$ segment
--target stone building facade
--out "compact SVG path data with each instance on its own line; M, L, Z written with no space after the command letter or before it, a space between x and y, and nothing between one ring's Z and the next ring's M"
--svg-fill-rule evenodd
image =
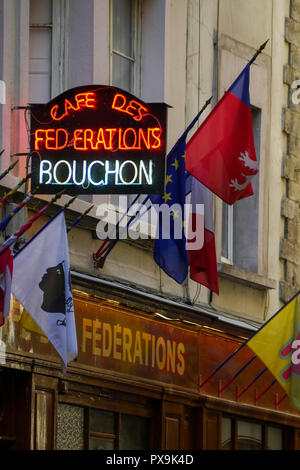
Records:
M19 156L18 168L0 182L2 195L25 175L28 150L28 102L47 102L64 91L78 86L96 84L121 86L142 101L168 103L167 150L171 148L210 96L213 101L187 138L192 135L260 46L269 38L267 46L251 67L250 90L254 135L260 170L255 182L255 195L229 209L215 196L213 211L220 292L219 296L188 279L181 286L167 276L153 260L153 239L119 240L101 267L94 262L93 255L102 243L97 237L96 228L100 219L96 208L101 203L115 203L109 195L78 197L65 212L67 223L72 222L94 203L94 208L68 235L78 340L79 356L63 374L58 355L45 336L27 330L21 325L22 307L13 298L10 317L0 331L0 338L5 351L5 362L0 364L0 437L4 447L15 449L264 449L300 449L300 414L291 408L280 386L268 372L257 358L233 381L233 377L252 357L247 347L205 384L205 379L299 289L299 204L300 170L299 108L292 100L294 81L300 78L300 0L84 0L0 0L0 79L6 83L6 105L0 105L0 146L6 150L1 157L1 171ZM5 236L39 209L51 196L37 195L9 228ZM71 198L65 195L34 224L28 235L28 239ZM113 40L124 32L123 42L135 40L135 54L124 53ZM20 202L25 190L18 192L9 203ZM122 74L121 59L134 74ZM119 214L121 209L116 206L109 211ZM2 207L4 216L12 206Z
M284 274L280 286L280 296L283 301L287 301L299 288L300 276L299 266L300 260L298 255L299 249L299 196L300 192L299 177L299 131L300 127L299 114L299 104L296 104L292 101L297 101L297 94L296 81L299 80L300 72L300 44L299 40L300 26L300 4L296 0L291 2L291 8L290 15L286 20L285 38L289 45L289 61L284 70L284 81L289 87L289 96L287 105L284 111L284 130L288 137L286 151L283 160L283 177L286 184L285 191L282 202L282 215L284 218L285 227L284 236L281 242L280 256L284 263Z

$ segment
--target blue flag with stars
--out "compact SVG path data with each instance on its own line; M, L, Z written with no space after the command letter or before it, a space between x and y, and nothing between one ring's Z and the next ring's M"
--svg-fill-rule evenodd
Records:
M186 146L186 131L171 150L167 157L165 187L165 191L163 195L150 195L151 202L158 205L165 204L169 206L169 230L170 236L165 238L167 234L164 231L164 224L168 221L159 219L158 222L158 233L155 241L154 254L154 260L166 274L181 284L185 279L188 273L188 259L186 249L186 242L184 230L184 212L186 192L185 152Z
M192 176L186 172L185 163L186 141L188 134L210 102L212 98L212 96L205 104L188 126L171 150L167 156L167 163L165 185L165 191L163 196L157 195L149 195L146 199L149 197L152 204L166 204L171 208L175 203L180 208L179 212L175 209L170 210L170 237L163 239L163 223L158 223L158 233L155 241L154 254L154 259L164 272L180 284L186 279L188 272L188 257L186 249L186 242L184 226L185 215L184 211L185 207L185 198L191 191ZM178 219L181 226L178 232ZM181 212L181 214L176 213Z

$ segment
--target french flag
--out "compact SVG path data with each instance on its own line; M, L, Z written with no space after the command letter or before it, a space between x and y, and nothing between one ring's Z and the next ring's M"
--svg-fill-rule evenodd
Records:
M249 90L250 70L250 61L232 85L189 141L186 147L186 170L214 193L231 206L237 200L253 195L251 180L258 172L258 165L256 157L253 135Z
M196 179L191 176L191 195L192 217L192 228L198 232L200 224L203 223L203 214L197 212L197 205L204 205L204 231L204 236L201 240L201 248L197 249L195 242L195 249L193 249L191 236L188 237L187 246L188 261L190 269L190 278L195 281L206 287L217 294L219 294L219 290L217 265L213 219L212 193Z

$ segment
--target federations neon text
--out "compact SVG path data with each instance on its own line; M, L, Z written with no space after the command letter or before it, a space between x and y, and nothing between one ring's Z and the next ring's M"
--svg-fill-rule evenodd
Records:
M128 128L124 129L120 128L100 128L96 130L88 129L76 129L69 135L68 131L62 128L54 129L36 129L34 136L34 147L37 152L44 149L57 151L68 147L72 147L78 151L97 150L123 151L134 150L155 150L160 148L162 144L161 139L161 129L157 127L145 129L139 128L140 129Z

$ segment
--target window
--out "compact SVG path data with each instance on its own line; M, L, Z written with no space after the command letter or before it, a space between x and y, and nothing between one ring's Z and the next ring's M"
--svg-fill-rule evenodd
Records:
M111 47L111 84L140 97L140 60L141 38L141 9L140 0L111 0L111 28L112 32ZM120 208L120 201L118 195L113 195L109 198L112 204ZM128 206L135 199L136 195L128 195Z
M258 273L258 228L259 186L259 172L252 180L254 195L236 202L234 205L230 206L223 202L222 211L222 261L233 265L241 269L255 273ZM257 159L259 163L260 157L260 140L261 118L261 109L252 107L252 119L254 139Z
M30 22L29 45L29 103L36 102L41 103L50 101L51 95L51 79L52 57L52 0L45 0L41 2L40 0L30 0Z
M46 103L53 97L61 93L65 88L65 67L67 60L67 49L66 45L67 41L65 24L68 16L68 0L30 0L29 23L29 95L28 99L29 103Z
M58 403L57 414L57 441L56 446L57 450L84 450L84 408L79 406L75 406L61 403Z
M222 441L221 450L282 450L284 447L284 429L274 426L262 423L258 423L253 421L246 421L230 417L222 417Z
M120 413L99 409L67 404L59 402L57 414L57 435L56 448L59 450L81 450L85 449L94 450L147 450L150 446L150 419L143 417L125 413Z
M112 84L138 96L140 95L140 62L139 58L140 54L140 0L112 0L111 5L112 12L111 13L112 36L111 45L111 80Z
M149 419L142 417L133 415L117 413L95 409L89 409L89 433L88 446L89 450L111 450L115 449L122 450L145 450L149 448Z

